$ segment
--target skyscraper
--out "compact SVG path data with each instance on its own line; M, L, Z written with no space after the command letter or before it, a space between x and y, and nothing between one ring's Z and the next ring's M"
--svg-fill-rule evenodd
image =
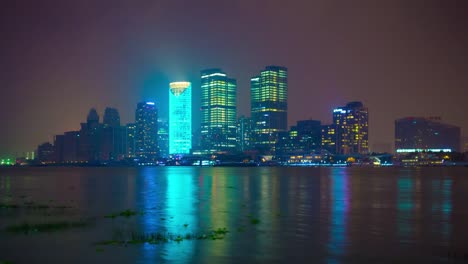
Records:
M209 69L201 72L201 148L204 153L227 152L232 152L236 150L236 89L237 85L235 80L227 77L226 73L218 69Z
M106 128L106 126L110 127L115 128L120 126L120 116L118 110L114 108L107 107L105 110L103 120L103 124Z
M442 123L440 117L432 117L428 118L420 117L405 117L407 118L402 118L395 121L395 149L397 153L413 152L418 151L460 151L461 131L460 127Z
M118 110L114 108L107 107L104 112L103 123L101 131L100 160L103 161L116 160L122 157L124 153L123 139L124 131L120 126L120 116Z
M136 124L134 123L130 123L125 126L125 157L130 158L131 158L135 157L136 143L135 137L136 135Z
M278 132L282 132L287 131L287 105L288 85L287 68L276 66L267 66L259 76L251 78L251 116L253 124L253 140L256 148L265 153L274 154L277 137Z
M149 161L153 160L157 157L158 153L157 136L158 129L157 124L158 112L154 102L140 102L137 106L135 119L136 123L135 146L136 148L135 153L138 158Z
M337 108L333 110L333 120L336 130L336 154L366 154L368 151L368 109L360 102L349 102L346 106Z
M191 82L170 82L169 97L169 154L189 154L192 147L192 97Z
M246 151L251 149L252 139L251 141L252 133L252 123L251 118L248 118L242 115L242 116L238 118L237 125L237 138L238 150L241 151Z
M331 153L336 153L336 126L333 124L329 125L322 125L321 128L321 149L326 150Z
M158 119L158 145L160 156L165 157L169 156L168 155L169 149L169 138L168 140L169 135L168 130L169 132L169 127L167 119Z

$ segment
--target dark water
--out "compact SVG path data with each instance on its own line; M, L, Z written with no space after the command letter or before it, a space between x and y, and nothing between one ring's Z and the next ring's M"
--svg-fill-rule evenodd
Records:
M0 209L0 260L18 263L285 263L468 263L468 168L208 168L186 167L150 167L142 168L0 168L0 203L21 205L30 203L51 205L50 209ZM215 228L226 228L229 232L222 240L185 240L179 243L173 241L156 245L148 244L95 246L97 242L136 233L168 232L173 234L202 233ZM60 220L72 221L78 219L91 219L92 224L83 228L63 230L49 233L17 234L4 231L6 227L21 223L45 223ZM108 219L103 216L128 209L144 213L127 218ZM64 205L72 208L52 208Z

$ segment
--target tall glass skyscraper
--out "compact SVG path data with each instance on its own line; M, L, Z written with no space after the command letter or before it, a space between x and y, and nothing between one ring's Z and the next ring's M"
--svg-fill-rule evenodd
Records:
M364 154L368 153L368 108L363 106L362 102L349 102L346 106L337 108L333 110L333 121L336 131L336 154Z
M169 97L169 154L189 154L192 147L192 96L192 90L190 82L170 82Z
M218 69L209 69L201 72L201 148L203 153L232 152L236 150L236 119L237 115L236 102L236 91L237 85L235 80L227 77L226 73Z
M154 102L141 102L137 105L135 121L136 128L135 139L135 153L136 157L149 161L153 160L157 157L158 153L157 137L158 129L157 122L158 116L158 112Z
M287 68L278 66L267 66L259 76L251 78L251 116L253 124L253 141L255 148L266 154L274 154L275 150L275 145L277 141L278 132L287 131L287 99L288 85Z

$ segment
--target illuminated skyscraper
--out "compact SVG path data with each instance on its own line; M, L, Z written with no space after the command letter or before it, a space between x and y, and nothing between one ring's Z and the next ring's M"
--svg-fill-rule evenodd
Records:
M273 154L275 150L275 146L277 139L278 132L282 132L287 131L287 103L288 85L287 68L276 66L267 66L259 76L251 78L251 116L253 124L253 139L255 147L261 152Z
M169 142L168 138L169 136L169 132L168 134L169 127L167 119L158 119L158 145L160 156L165 157L169 156L168 155L169 149Z
M252 141L251 139L252 135L252 122L251 118L248 118L242 115L242 116L238 118L237 125L237 138L238 150L241 151L246 151L251 149L251 145Z
M349 102L346 106L334 109L333 112L333 120L336 130L336 154L364 154L368 153L368 109L360 102Z
M135 157L136 142L135 138L136 132L136 124L132 123L125 125L125 157L131 157L131 158Z
M169 154L189 154L192 147L192 124L191 126L192 118L192 91L190 82L170 82L169 97Z
M158 129L157 124L158 112L156 107L153 102L140 102L137 106L135 119L136 123L135 144L136 149L135 150L136 157L141 159L150 161L155 159L158 154L157 135Z
M331 153L336 153L336 126L333 124L329 125L322 125L321 128L321 146L323 150L326 150Z
M201 72L201 148L204 153L226 152L231 152L236 150L236 86L237 88L236 80L228 78L226 74L219 69L209 69Z

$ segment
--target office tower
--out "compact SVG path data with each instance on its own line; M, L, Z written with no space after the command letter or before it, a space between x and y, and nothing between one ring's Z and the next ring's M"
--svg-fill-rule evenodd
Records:
M232 152L236 151L236 89L237 85L235 80L227 77L225 73L219 69L209 69L201 72L201 146L202 152L207 153Z
M299 144L297 127L293 125L289 131L282 131L277 133L278 137L276 145L276 154L275 152L276 157L281 159L281 156L284 156L296 154L300 154L303 152L301 147Z
M169 97L169 154L189 154L192 147L192 90L190 82L170 82Z
M360 102L349 102L346 106L337 108L333 110L333 122L336 127L336 154L364 154L368 153L368 109Z
M317 120L302 120L297 122L296 126L297 132L297 139L298 149L304 153L304 154L308 154L320 149L321 149L322 130L321 121Z
M242 116L238 118L237 125L237 138L238 150L242 152L245 151L249 150L252 148L251 143L252 143L251 139L252 135L252 122L251 118L246 117L242 115Z
M84 161L79 159L78 152L80 137L79 131L70 131L64 133L63 155L63 161L67 163L76 163L82 161Z
M125 135L126 139L125 144L125 157L130 158L131 158L135 157L136 143L135 137L136 135L136 124L132 123L128 124L127 124L125 128Z
M65 139L64 135L56 135L54 138L54 159L55 163L63 163L64 161L64 139Z
M105 110L103 119L103 123L104 127L110 127L115 128L120 127L120 116L118 110L114 108L107 107Z
M92 108L89 112L87 118L87 122L88 128L89 128L93 129L98 127L99 125L99 116L95 108Z
M336 126L333 124L329 125L322 125L321 128L321 146L322 150L325 150L333 154L337 153L336 152Z
M458 151L460 150L460 143L461 131L460 127L442 123L440 117L431 117L427 118L421 117L407 117L395 120L395 149L397 153L413 152L420 151L431 151L438 152L443 151L447 152Z
M55 157L54 147L51 143L47 142L44 143L39 145L37 149L37 157L38 161L42 164L47 164L54 163L54 155Z
M157 135L158 129L157 125L158 111L156 107L154 102L140 102L137 106L135 118L136 124L135 145L136 147L135 154L140 160L151 161L157 158L158 153L157 140Z
M267 66L259 76L251 78L251 116L253 124L253 138L255 146L261 153L270 154L274 154L278 131L279 132L287 131L287 97L288 87L287 68L276 66Z
M168 157L169 155L169 124L167 120L165 119L158 119L158 145L160 156L164 157Z
M101 133L100 156L100 161L118 160L122 159L125 154L124 144L125 142L125 128L120 126L120 116L118 110L114 108L106 107L104 114L102 129Z

